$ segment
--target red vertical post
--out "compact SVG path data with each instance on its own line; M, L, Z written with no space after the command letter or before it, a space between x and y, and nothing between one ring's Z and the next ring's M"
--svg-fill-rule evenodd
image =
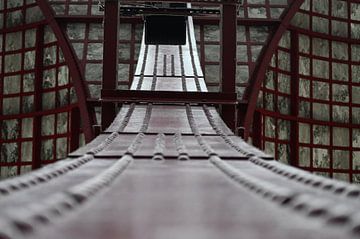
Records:
M43 68L43 58L44 38L43 40L44 34L44 26L40 25L37 29L36 33L35 60L35 71L34 94L34 112L42 112L42 90ZM42 145L41 138L41 115L36 115L33 120L33 142L32 169L36 169L41 167L41 143Z
M70 141L70 152L75 151L79 146L79 141L80 127L80 123L79 119L80 117L80 113L79 108L75 107L71 110L70 123L71 138Z
M220 27L221 31L220 42L221 47L220 72L221 88L221 92L226 93L236 93L236 66L237 62L236 58L237 42L237 11L236 4L223 4L221 7L221 18ZM237 126L237 121L236 106L226 105L221 106L221 114L224 121L231 130L235 131Z
M116 89L118 80L118 37L120 20L119 15L119 1L115 0L105 0L104 19L104 38L103 61L103 72L102 89ZM115 103L109 102L102 102L102 113L101 117L102 123L102 130L106 129L111 123L114 119L116 115L116 110Z
M294 116L294 120L291 122L290 145L290 164L293 166L299 166L299 124L297 120L298 116L299 108L299 36L297 31L291 31L291 45L290 49L291 73L291 115Z
M260 149L262 149L262 124L263 126L262 120L262 116L260 112L259 111L255 111L254 113L254 117L252 127L252 144L256 147Z

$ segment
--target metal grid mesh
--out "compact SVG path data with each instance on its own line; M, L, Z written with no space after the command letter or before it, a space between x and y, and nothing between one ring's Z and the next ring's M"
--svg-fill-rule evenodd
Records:
M358 51L359 27L359 14L360 4L348 1L319 1L313 0L304 2L301 9L292 20L292 25L280 44L267 73L258 102L259 110L263 115L263 146L267 151L275 154L279 159L313 172L347 181L359 182L359 121L359 102L358 98L359 88L359 77L358 73L359 65ZM290 61L298 62L298 71L294 73L291 69ZM291 91L291 81L298 81L298 92ZM298 112L291 112L291 105L298 105ZM291 150L291 143L299 147L298 152ZM290 34L298 35L294 43L291 39ZM296 130L296 138L291 137L291 130ZM298 48L294 54L291 48L292 44Z

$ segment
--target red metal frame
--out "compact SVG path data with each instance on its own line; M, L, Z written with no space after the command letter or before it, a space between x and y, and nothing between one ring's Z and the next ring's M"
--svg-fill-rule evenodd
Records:
M58 21L65 22L75 22L75 18L77 22L100 22L102 18L101 16L94 15L90 10L93 3L85 2L71 2L67 0L65 2L61 1L57 2L53 2L50 4L65 4L65 9L63 15L57 15L56 18ZM279 24L279 20L270 15L270 8L283 8L286 6L282 5L271 4L267 2L265 4L250 4L245 0L243 3L245 17L249 16L248 12L250 8L254 8L258 7L262 8L264 7L267 9L266 14L267 19L255 18L250 19L246 18L242 18L237 20L239 24L247 26L257 26L264 25L271 26ZM87 15L81 15L71 16L69 11L70 7L70 4L75 6L86 5L87 7ZM213 17L195 17L195 23L210 24L218 24L220 20ZM132 18L128 18L124 17L126 18L121 18L121 21L131 21L141 22L141 18L140 20L139 17ZM202 64L220 64L211 62L205 63L204 60L204 54L201 54L202 60ZM255 64L250 61L249 66L249 71L251 72ZM250 48L248 48L249 55L248 59L252 59ZM209 86L217 86L217 83L210 83ZM240 86L245 88L248 85L243 83ZM95 99L89 99L88 101L89 103L94 102ZM215 6L218 4L214 3L210 4ZM130 68L134 63L130 62ZM249 39L247 35L247 41L250 41L250 37ZM90 83L95 84L95 81ZM253 46L253 43L249 44ZM200 48L204 49L203 47Z
M262 116L260 112L255 110L252 131L252 143L255 147L260 148L262 148L262 139L263 129Z
M156 0L151 2L173 2L177 3L181 2L188 3L200 3L213 5L216 4L237 4L237 3L241 4L242 1L240 0L214 0L210 1L206 0L169 0ZM138 2L140 3L144 2L148 2L145 0L119 0L115 2L128 3L134 3Z
M347 13L341 18L333 15L331 0L329 4L329 13L316 13L312 0L308 10L300 8L299 13L306 14L310 20L309 28L305 29L293 25L288 27L287 31L291 36L291 46L278 46L274 55L275 63L281 58L279 52L285 52L291 56L291 69L281 69L276 63L268 66L269 73L291 75L291 92L283 92L267 87L265 82L261 89L260 95L271 94L274 98L274 105L276 106L280 97L290 98L293 109L287 114L274 109L267 109L265 104L258 106L257 111L261 112L264 118L269 117L275 121L274 131L279 131L279 122L286 121L291 125L291 137L287 139L280 139L278 135L268 136L264 131L262 138L263 144L286 145L293 149L288 152L291 164L312 172L336 178L341 177L346 180L359 182L359 168L354 166L355 160L354 155L360 151L360 147L354 141L357 136L354 131L359 129L360 125L353 114L353 110L358 110L360 106L359 102L353 102L353 89L360 86L358 80L352 78L351 67L360 65L351 52L353 46L358 44L358 40L351 36L351 24L359 24L359 20L351 19L351 10L350 1L344 2ZM344 36L335 36L332 25L334 20L342 22L348 26ZM320 17L329 21L324 33L315 32L316 17ZM344 65L344 75L346 79L336 79L337 70L333 71L333 67L339 63ZM326 72L327 76L316 76L315 72L320 67L315 63L320 60L329 65L321 70ZM307 74L298 69L300 59L307 59L309 63ZM339 87L345 88L347 99L342 100L337 98L336 92ZM314 106L321 103L321 107L329 107L322 113L323 118L315 118L318 113ZM308 46L306 50L299 48L298 36L308 41ZM319 53L321 48L315 44L320 40L329 48L325 53ZM318 84L322 84L325 88L321 88L322 98L314 89L320 90ZM346 47L340 52L341 57L335 55L339 53L339 43ZM308 135L305 140L298 135L306 131ZM346 138L340 143L335 141L341 136ZM326 133L316 133L319 128L323 128ZM276 158L280 158L279 152L275 152ZM344 108L337 114L338 107ZM307 87L299 93L300 87ZM318 161L324 163L319 166ZM339 152L345 154L339 156ZM307 105L306 110L303 105Z
M38 5L42 11L48 23L51 27L56 36L64 55L64 57L67 62L74 86L75 87L79 104L82 126L85 137L86 142L89 142L94 137L92 129L93 122L93 118L90 114L86 102L86 89L84 85L84 78L78 65L76 59L76 55L73 50L69 42L68 37L64 33L60 26L56 20L53 12L46 0L36 0Z
M88 16L60 15L56 15L55 18L59 23L67 23L71 22L76 23L102 23L103 19L103 16L92 15ZM281 21L278 19L269 19L253 18L249 19L243 18L237 18L237 24L247 26L275 26L279 25ZM193 16L193 21L195 25L219 25L220 21L219 16L213 16ZM139 16L131 16L133 17L120 16L120 22L124 23L143 24L143 19Z
M265 50L262 52L261 57L258 61L252 76L251 76L249 81L249 85L246 89L243 99L248 102L248 107L245 115L242 121L245 132L244 136L246 140L249 135L250 124L252 124L253 116L256 107L256 103L262 82L263 82L266 70L270 62L276 48L283 34L289 25L291 20L302 4L305 0L294 0L283 15L282 21L273 35L266 46Z
M97 16L93 15L85 16L76 16L68 15L64 16L56 16L57 21L66 28L70 26L83 25L82 30L86 30L83 36L83 39L76 39L70 38L70 42L73 46L78 45L83 45L82 58L78 60L82 72L86 79L84 83L87 87L89 93L87 100L87 106L89 110L97 112L97 118L94 117L94 122L101 122L99 115L101 104L99 100L100 96L100 90L102 82L102 77L92 77L88 79L89 75L87 73L87 67L92 64L100 66L103 63L102 56L98 56L95 58L88 59L88 57L91 52L91 45L98 44L102 45L103 41L103 37L100 33L96 38L90 36L96 24L96 25L100 25L103 19L103 16ZM135 66L137 62L137 50L141 40L138 36L139 25L142 24L142 19L138 17L123 17L119 19L121 24L130 24L131 37L127 38L120 37L119 42L119 47L125 46L130 48L130 55L119 55L118 64L127 69L125 73L127 76L121 75L118 80L117 86L122 89L128 89L129 85L131 84L134 73ZM88 5L88 2L82 2L80 3ZM66 4L70 4L67 1Z
M223 4L221 7L220 46L220 53L221 57L220 62L220 71L221 93L236 93L236 83L237 47L237 6L234 4ZM235 106L225 105L221 105L221 114L224 121L230 129L231 128L235 133L237 122L237 114Z
M291 31L290 39L291 39L290 59L291 61L291 115L297 118L299 114L299 36L297 32ZM296 121L291 121L291 129L290 136L291 138L290 149L292 157L291 158L290 164L294 166L299 166L299 123Z
M122 90L113 90L103 89L101 102L150 102L165 103L169 102L174 103L187 103L210 104L233 105L237 105L238 101L235 93L227 93L205 92L187 92L165 91L136 91L130 90L126 91Z
M118 55L119 49L118 45L119 25L119 9L120 5L118 1L112 1L106 0L105 3L104 22L104 26L103 67L103 71L102 90L114 90L117 88L118 76ZM102 120L101 124L104 131L111 123L114 119L116 115L115 103L111 102L102 102L102 114L101 112Z
M43 69L43 64L44 60L43 58L44 52L43 54L44 42L44 26L37 27L36 38L36 53L35 72L34 93L35 91L34 100L34 110L38 112L42 111L42 97L41 90L42 92ZM43 117L39 115L34 117L33 130L33 149L32 168L35 169L40 167L41 165L41 117Z
M72 89L72 84L66 75L61 76L67 81L59 83L59 75L61 70L67 67L61 56L61 51L55 38L49 42L44 43L44 36L48 36L53 33L48 29L45 20L39 19L31 23L25 22L29 13L28 9L34 9L38 3L24 3L18 7L12 8L7 7L9 1L4 1L4 6L0 11L3 16L2 20L5 27L1 29L2 39L2 46L0 50L2 57L2 69L5 69L6 56L17 55L21 60L19 69L7 71L2 71L0 77L0 109L3 114L0 115L0 124L3 126L1 131L6 132L3 127L10 122L16 122L17 126L14 128L8 128L12 135L11 137L7 138L3 134L0 138L0 146L3 150L10 145L16 145L15 150L11 152L10 158L6 157L10 155L5 153L5 158L1 158L0 167L3 168L10 167L14 173L18 174L43 165L54 162L58 159L65 157L68 150L68 144L73 132L70 131L68 112L77 107L77 105L70 102L70 93ZM15 11L21 11L24 17L21 25L13 26L9 27L5 22L9 14ZM19 76L18 90L14 92L6 92L3 84L6 77ZM20 109L15 113L3 112L2 106L4 101L12 98L17 99L18 103L13 104L12 107ZM18 46L15 50L8 49L7 43L9 34L18 34L20 38L18 42ZM42 161L42 154L44 143L49 139L51 151L47 155L46 160ZM47 88L42 85L48 81L43 77L45 72L53 72ZM51 95L53 106L47 107L48 106L43 98L47 94ZM43 119L50 118L50 130L43 125ZM57 148L57 143L62 142L62 148ZM51 55L49 59L43 57L46 53ZM16 161L11 161L12 156L16 157ZM62 124L59 130L57 130L58 124ZM27 83L31 82L31 87ZM58 122L61 118L62 122Z
M70 128L71 133L70 146L70 151L72 152L79 148L79 143L80 127L80 123L79 119L81 116L80 117L80 112L78 108L73 108L71 112L70 124L71 130Z
M295 12L310 13L306 10L298 10L303 1L293 1L280 20L271 18L270 7L285 7L276 5L270 6L270 1L265 1L265 4L250 4L244 0L242 13L244 16L237 19L237 23L245 28L245 39L237 42L247 47L247 59L238 59L237 66L247 66L251 77L250 82L237 83L235 86L246 90L241 107L241 111L244 115L240 125L246 127L245 138L249 136L250 126L253 121L252 128L253 144L263 146L265 142L274 142L275 146L284 145L289 148L293 155L291 157L293 165L299 165L299 147L318 148L329 150L330 165L333 165L333 156L330 149L339 150L346 150L350 152L360 149L355 147L334 146L332 140L333 133L332 127L349 128L349 143L352 139L351 129L360 128L360 126L353 123L351 116L353 107L359 107L360 105L350 102L353 96L350 90L349 95L349 102L333 102L312 98L314 93L310 92L310 98L298 96L297 91L300 77L305 78L310 81L316 80L320 82L325 80L310 76L298 76L298 56L321 60L328 60L327 58L296 52L296 34L303 34L324 39L334 40L344 42L344 38L324 34L289 26L290 21ZM89 23L101 23L103 16L93 15L92 8L95 3L91 1L83 2L72 2L68 0L55 2L37 1L47 9L44 13L58 39L65 56L77 93L81 109L79 115L76 109L76 103L58 109L37 111L33 113L21 113L15 116L20 118L37 116L34 122L35 127L34 138L41 138L35 142L47 139L56 140L56 137L70 137L70 132L72 137L70 148L75 150L78 141L79 125L75 118L80 117L87 122L89 126L82 125L92 132L91 126L96 122L91 111L94 107L99 107L98 99L91 99L87 93L87 84L99 85L100 81L92 82L85 82L84 72L86 63L91 62L101 63L101 60L89 60L84 57L82 61L77 61L71 43L84 43L84 55L87 56L89 42L102 42L101 38L97 41L88 39ZM292 49L278 49L291 55L291 73L282 70L277 66L269 67L273 72L291 75L291 93L283 93L276 88L263 90L264 94L274 94L274 104L278 105L281 97L290 101L293 109L289 115L283 115L278 113L275 105L274 112L264 109L255 109L262 82L272 56L278 57L275 52L279 41L286 30L292 30ZM330 120L332 120L332 106L344 106L349 108L349 123L327 122L304 117L299 120L298 110L300 102L305 102L310 104L312 115L312 103L319 103L329 104ZM36 130L43 115L56 114L65 111L71 111L71 130L64 134L57 134L55 129L54 135L48 136L35 135L41 130ZM298 139L300 122L310 124L310 133L316 125L328 126L330 130L330 136L329 145L315 145L312 137L310 143L300 143ZM222 65L219 61L205 59L206 45L220 45L219 41L209 41L205 39L204 25L219 25L219 19L212 17L195 17L194 22L200 24L198 44L200 44L201 62L203 68L210 65ZM256 63L253 60L254 56L251 47L263 47L264 43L252 42L250 31L252 26L266 26L277 30L269 37L266 46ZM260 132L264 132L263 122L265 117L272 117L275 121L275 128L278 132L279 126L285 121L290 123L291 140L279 139L279 133L276 132L274 137L268 137L263 133L260 143L256 139ZM120 43L130 44L131 49L129 60L118 62L130 65L130 80L135 62L135 43L139 42L134 35L136 25L142 22L140 17L131 18L121 17L120 22L131 23L132 35L130 40L119 40ZM86 37L83 41L69 40L65 31L66 23L81 22L86 23ZM321 168L313 168L313 154L310 155L310 167L302 166L307 170L327 173L331 175L338 172L349 173L350 177L354 174L359 174L358 170L353 169L351 152L349 156L349 169ZM249 9L254 7L261 7L266 9L266 19L249 19ZM87 5L86 15L70 15L71 5L78 6ZM50 8L51 4L61 4L65 6L64 14L55 16ZM360 86L349 79L349 83L331 80L329 85L342 83L348 87ZM21 26L3 30L3 33L21 30L25 27ZM29 139L18 139L14 140L1 140L6 143L13 142L27 142ZM27 24L25 28L45 25L46 21L39 23ZM41 148L41 142L37 145L33 145L34 149L33 153L39 152ZM356 39L346 39L347 44L359 44ZM33 95L29 93L11 94L4 98L19 95L24 96ZM15 163L5 163L0 165L20 165L21 158ZM14 116L3 115L0 120L13 119ZM323 17L321 13L311 12L310 16ZM343 63L349 63L336 59L331 59L330 62ZM342 20L348 22L352 21L330 16L329 19ZM219 83L207 84L211 87L218 87ZM42 89L41 93L54 91L55 90ZM41 95L37 92L33 94L38 100ZM58 86L56 90L67 88L69 86ZM128 81L121 81L121 85L129 85ZM29 165L32 163L22 162L21 165ZM352 54L349 46L348 56ZM349 26L348 31L350 37L351 31ZM85 111L88 120L83 116ZM1 82L0 86L1 92L3 87ZM349 16L351 10L348 6ZM249 107L245 108L248 101ZM225 84L231 88L234 86ZM276 158L280 154L276 152ZM6 41L4 36L3 45ZM331 31L331 24L328 30ZM36 109L41 110L41 106ZM39 70L38 75L42 74Z

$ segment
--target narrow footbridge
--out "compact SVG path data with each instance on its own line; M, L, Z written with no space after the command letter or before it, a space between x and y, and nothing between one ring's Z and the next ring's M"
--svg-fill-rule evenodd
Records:
M129 95L123 97L115 92L107 92L108 98L124 103L112 124L90 143L68 155L67 159L20 177L0 182L0 239L30 238L37 239L184 239L312 239L336 239L355 238L360 236L360 187L324 178L278 163L270 156L246 143L227 127L212 104L226 98L203 101L200 105L193 100L192 93L201 92L209 96L197 54L192 22L189 17L187 31L187 44L182 46L142 45L136 72ZM145 100L147 90L160 91L157 101ZM183 103L176 99L179 94L188 96Z

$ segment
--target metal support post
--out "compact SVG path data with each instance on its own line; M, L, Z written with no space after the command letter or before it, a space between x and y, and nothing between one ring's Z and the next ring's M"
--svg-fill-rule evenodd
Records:
M119 1L109 0L105 0L104 17L104 40L103 63L103 72L102 89L114 90L117 88L118 76L118 37L120 20L119 15L119 9L120 5ZM102 130L106 129L111 123L114 119L116 115L116 107L115 103L109 102L102 102L102 112L101 116L102 124Z
M79 122L80 117L80 113L79 108L74 108L71 110L70 121L70 127L71 135L70 146L70 150L71 152L74 151L79 148L79 143L80 125L80 120Z
M252 144L256 147L260 149L262 149L262 124L263 126L262 120L262 116L260 112L259 111L255 111L254 113L254 117L252 127Z
M35 60L35 72L34 95L34 112L42 112L42 90L43 68L43 55L44 41L43 37L44 33L44 26L39 26L36 31L36 46L35 53L36 51ZM32 169L36 169L41 167L41 146L42 142L41 137L41 121L42 115L35 115L33 122L33 142Z
M236 58L237 42L237 11L236 4L223 4L221 7L221 21L220 25L221 31L221 43L221 61L220 65L221 93L236 93L236 66L237 62ZM221 108L221 114L223 119L227 126L235 132L237 125L237 120L236 107L229 105L223 105Z
M299 34L295 31L291 31L291 50L290 54L291 60L291 73L292 71L291 78L291 115L294 116L295 120L291 121L290 150L290 164L293 166L299 166L299 124L297 120L298 116L299 108Z

